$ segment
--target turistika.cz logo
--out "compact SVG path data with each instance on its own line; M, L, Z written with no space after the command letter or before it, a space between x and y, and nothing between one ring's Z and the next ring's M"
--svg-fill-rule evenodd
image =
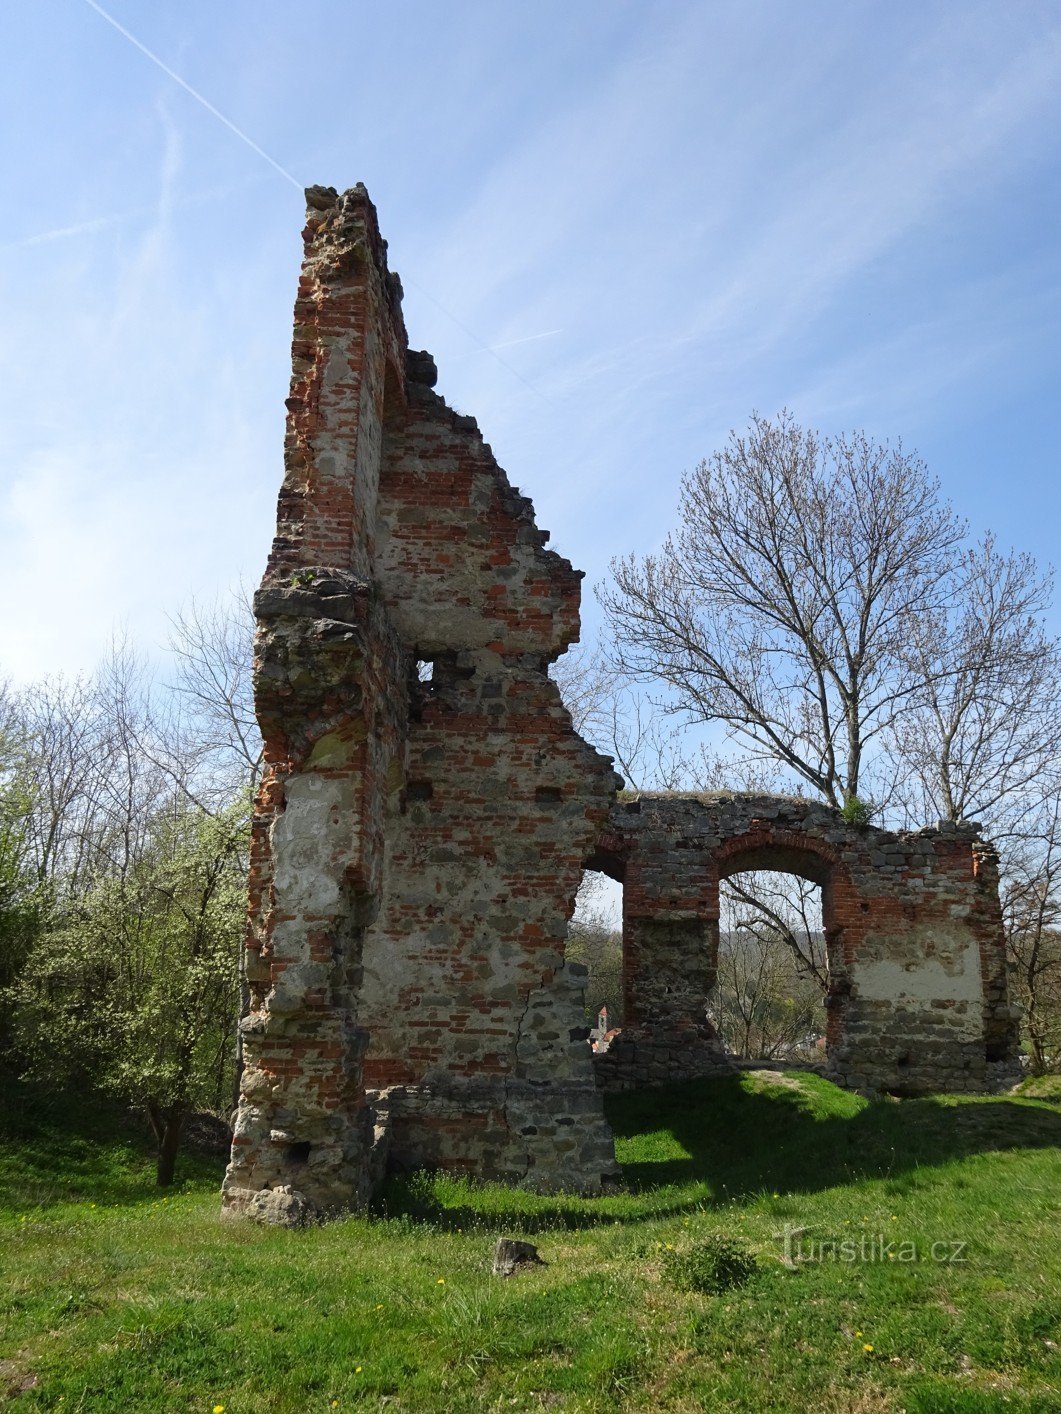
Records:
M839 1237L813 1237L807 1227L786 1226L783 1233L783 1261L786 1266L794 1267L804 1263L818 1263L835 1262L853 1264L895 1262L908 1264L929 1261L939 1264L954 1264L968 1262L968 1241L959 1239L941 1239L928 1243L906 1240L881 1232Z

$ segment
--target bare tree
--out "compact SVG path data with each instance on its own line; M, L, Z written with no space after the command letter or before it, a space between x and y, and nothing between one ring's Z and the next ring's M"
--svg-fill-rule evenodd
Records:
M1040 1074L1061 1064L1061 803L1056 794L1041 809L1038 819L1026 822L1025 841L1010 840L1009 865L1003 891L1003 906L1013 991L1023 1011L1023 1028L1033 1070Z
M761 871L732 875L720 885L724 925L732 932L754 937L763 948L782 947L790 951L798 977L812 980L823 995L828 989L829 977L822 925L820 887L795 875Z
M1020 828L1021 817L1037 808L1061 747L1061 722L1056 711L1061 695L1061 663L1057 640L1045 631L1043 617L1050 604L1052 580L1028 555L1001 552L990 534L981 543L966 550L953 574L953 595L945 605L910 619L907 653L918 684L905 712L892 722L888 744L896 766L897 795L911 824L937 817L950 820L983 817L989 821L994 839Z
M714 1019L726 1047L737 1056L759 1058L798 1058L809 1052L825 1024L821 993L815 982L796 970L791 953L762 931L727 930L723 933L719 953L718 983L713 1003Z
M254 709L252 674L254 618L250 597L241 585L239 591L208 606L193 600L173 615L169 645L175 664L174 698L178 710L170 717L169 732L180 742L179 757L193 762L197 777L209 776L213 792L224 802L237 790L254 791L262 766L262 741Z
M687 788L696 770L685 749L679 727L671 721L612 664L603 653L578 646L568 651L550 669L577 731L613 759L618 770L634 790L673 790Z
M617 644L615 667L641 681L663 681L673 693L675 708L697 722L723 722L754 760L777 760L801 783L834 805L856 810L867 785L868 753L918 690L919 680L906 652L911 621L942 611L952 592L952 572L964 531L920 459L859 434L831 440L799 427L785 412L774 422L755 416L746 435L732 434L727 445L683 479L679 529L659 554L613 561L614 585L601 593Z
M16 702L18 729L24 747L20 770L29 805L25 824L27 845L40 884L56 884L61 878L66 888L74 891L89 861L93 837L86 825L100 807L102 790L98 765L105 756L106 725L101 714L97 682L90 678L80 677L70 680L45 678L19 694Z

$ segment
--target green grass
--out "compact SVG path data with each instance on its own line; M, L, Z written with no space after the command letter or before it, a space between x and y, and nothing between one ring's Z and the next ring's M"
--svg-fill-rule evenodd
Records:
M113 1117L76 1106L22 1107L0 1120L0 1388L18 1409L151 1411L393 1409L406 1411L569 1410L1061 1411L1061 1117L1054 1103L1034 1098L865 1102L812 1075L697 1081L609 1102L628 1189L600 1200L549 1198L443 1176L420 1175L388 1187L376 1213L296 1234L219 1221L217 1163L186 1162L180 1192L159 1198L148 1146L134 1126L115 1132ZM668 1277L678 1254L719 1234L734 1240L759 1261L752 1280L717 1297L678 1290ZM491 1249L498 1233L530 1236L547 1262L504 1281L490 1276ZM804 1229L803 1245L849 1240L867 1259L782 1262L784 1226ZM931 1244L965 1243L962 1262L932 1260Z
M1034 1098L1051 1101L1055 1103L1061 1103L1061 1075L1055 1074L1045 1074L1036 1076L1028 1076L1017 1088L1016 1093L1025 1098Z

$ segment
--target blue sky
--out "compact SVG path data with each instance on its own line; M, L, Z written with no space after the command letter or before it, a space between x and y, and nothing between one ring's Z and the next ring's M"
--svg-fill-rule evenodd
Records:
M1050 561L1061 513L1057 449L1061 442L1061 10L1052 0L887 4L832 0L375 1L109 0L103 8L300 184L368 185L404 286L411 343L436 354L444 396L476 417L512 480L531 496L557 547L588 573L584 612L590 634L598 618L590 589L615 553L652 550L674 522L679 477L750 415L785 407L828 432L859 426L918 448L973 526ZM303 203L295 186L108 23L87 0L36 0L6 9L0 22L3 225L0 229L0 559L6 571L0 674L19 678L91 667L119 625L148 650L165 640L167 610L259 576L272 534Z

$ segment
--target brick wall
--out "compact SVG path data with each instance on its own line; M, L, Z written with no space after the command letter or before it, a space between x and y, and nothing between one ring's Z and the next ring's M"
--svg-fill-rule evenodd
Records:
M378 1172L384 1114L395 1162L459 1167L547 1188L598 1190L618 1172L593 1073L582 1008L585 973L564 961L564 937L583 865L619 784L608 763L575 734L547 668L578 634L581 575L546 546L530 501L511 486L471 419L457 414L435 392L431 357L408 351L397 283L364 188L344 193L311 188L295 317L285 462L274 543L257 601L255 694L268 760L254 820L247 955L252 1010L242 1024L247 1064L224 1200L228 1211L246 1211L261 1193L290 1188L322 1212L363 1202Z
M1013 1072L1017 1041L1016 1015L1009 1005L995 852L978 838L978 827L948 825L901 834L848 824L837 811L805 800L719 793L701 796L647 795L614 806L602 848L609 872L624 878L624 982L627 1025L608 1051L596 1059L599 1082L610 1090L725 1069L728 1063L705 1018L716 978L720 880L738 872L763 869L794 873L820 884L831 988L826 999L828 1073L841 1084L910 1094L933 1090L976 1090Z

